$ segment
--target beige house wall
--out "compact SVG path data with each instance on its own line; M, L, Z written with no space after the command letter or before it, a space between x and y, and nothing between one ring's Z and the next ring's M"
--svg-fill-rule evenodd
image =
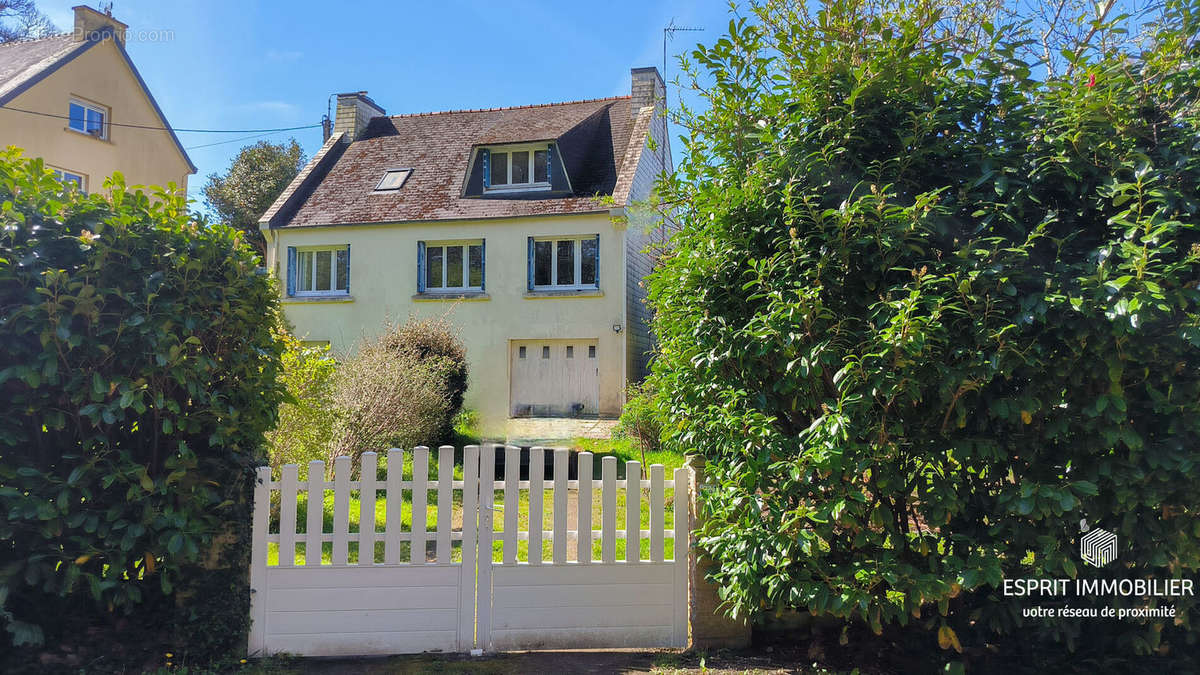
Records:
M595 339L598 346L600 415L619 415L623 401L626 373L625 228L606 213L595 214L427 223L271 229L267 265L280 280L281 294L285 293L287 247L350 245L350 299L283 299L284 313L301 340L329 341L336 353L349 353L361 338L378 335L387 321L401 322L410 317L447 316L461 334L469 360L469 385L465 406L478 411L483 433L501 438L509 411L510 341L537 339ZM600 234L600 296L560 297L551 296L531 297L527 290L527 236ZM486 300L417 300L417 241L486 239Z
M107 139L96 138L67 128L69 120L0 109L0 147L14 145L23 149L26 157L42 157L48 166L84 175L88 192L101 192L104 179L116 170L123 174L128 185L163 185L173 181L185 192L190 168L167 131L110 126ZM70 98L76 98L108 108L110 122L160 127L165 125L110 37L86 51L7 103L7 107L67 116Z

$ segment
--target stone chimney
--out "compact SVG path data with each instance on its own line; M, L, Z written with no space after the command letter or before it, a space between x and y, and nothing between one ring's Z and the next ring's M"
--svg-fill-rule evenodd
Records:
M359 138L365 129L371 118L386 115L385 111L368 97L366 91L337 94L337 104L333 129L334 134L345 132L348 140L353 141Z
M636 118L642 108L651 106L660 107L665 106L665 83L656 67L643 67L631 69L632 79L631 97L632 95L631 115Z
M128 26L112 17L111 8L103 13L85 5L74 6L74 28L73 37L76 42L82 42L92 39L99 39L101 31L108 29L112 31L115 39L119 44L124 45Z

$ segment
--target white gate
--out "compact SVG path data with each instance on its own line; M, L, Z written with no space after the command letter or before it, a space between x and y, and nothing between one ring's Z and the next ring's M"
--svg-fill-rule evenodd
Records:
M443 445L435 454L436 477L429 476L431 450L421 446L408 453L393 448L386 456L386 478L377 481L377 456L365 452L359 481L350 481L350 458L339 458L334 465L334 481L325 481L323 462L309 463L307 480L300 482L296 465L283 466L280 481L271 480L269 467L259 468L254 507L249 651L253 656L285 652L302 655L364 655L440 651L685 646L687 642L687 561L689 480L686 469L676 469L670 480L661 465L652 465L645 479L639 462L626 462L624 479L619 480L616 457L603 457L597 478L591 452L575 455L577 479L570 479L572 454L553 449L552 478L545 481L547 451L537 447L527 452L528 480L519 479L525 452L513 446L467 446L462 453L461 480L455 480L455 448ZM504 480L495 480L498 455L503 459Z

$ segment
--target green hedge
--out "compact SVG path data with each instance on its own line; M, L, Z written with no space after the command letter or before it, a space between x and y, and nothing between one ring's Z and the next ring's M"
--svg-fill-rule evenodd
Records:
M1045 64L1025 60L1022 30L955 13L970 3L830 3L814 9L780 0L756 4L718 40L688 55L705 107L683 118L687 155L663 196L678 207L682 228L651 282L660 348L654 375L677 443L706 455L717 486L703 493L708 520L699 542L717 563L715 578L730 611L755 618L790 609L844 618L894 637L915 626L920 644L975 664L1057 659L1071 667L1159 668L1157 660L1197 654L1196 598L1006 598L1003 578L1194 578L1200 569L1200 151L1200 59L1194 3L1172 3L1136 50L1118 50L1098 41L1067 55L1072 70L1045 79ZM1118 606L1175 605L1176 617L1134 620L1026 619L1021 610L1037 605ZM1118 534L1120 558L1101 569L1083 565L1079 553L1080 520ZM1070 25L1090 25L1086 15L1063 17Z
M247 559L253 468L265 461L263 433L274 425L281 393L277 375L280 348L272 335L278 294L235 229L193 221L180 197L125 189L118 173L105 185L107 194L83 195L58 183L38 159L25 161L13 149L0 154L0 390L0 588L5 640L26 651L15 662L29 662L28 651L41 645L52 656L59 647L95 658L92 668L134 663L163 648L195 663L221 658L243 647L248 622Z

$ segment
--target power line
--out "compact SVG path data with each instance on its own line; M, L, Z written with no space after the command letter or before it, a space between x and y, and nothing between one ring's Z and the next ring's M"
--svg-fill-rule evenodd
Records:
M274 131L270 132L248 136L217 142L186 147L185 150L192 150L210 147L242 141L260 138L277 133L282 133L282 131Z
M127 124L111 122L104 122L108 126L152 130L171 131L181 133L248 133L261 134L309 129L321 127L321 123L286 128L260 129L187 129L148 125ZM8 110L46 117L68 120L74 119L69 116L30 110L0 105L0 109Z

